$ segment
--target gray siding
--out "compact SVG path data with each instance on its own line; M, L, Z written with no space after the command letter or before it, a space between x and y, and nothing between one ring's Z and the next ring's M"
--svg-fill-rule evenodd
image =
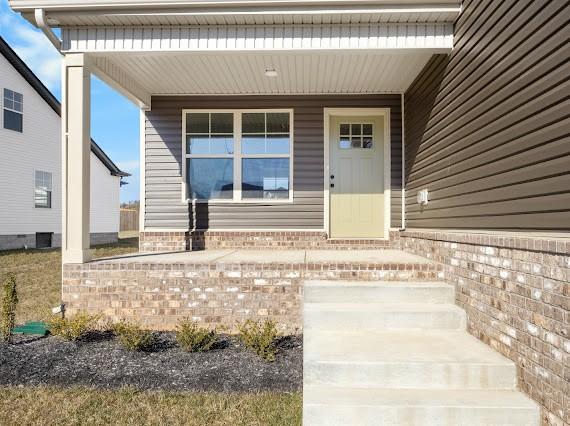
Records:
M435 55L405 94L406 186L407 228L443 228L564 231L570 230L570 124L568 102L570 91L568 68L570 46L567 42L570 10L567 2L558 1L542 2L523 0L515 2L501 2L489 0L464 2L464 10L456 24L454 51L449 55ZM417 190L428 187L431 201L422 211L416 201Z
M374 107L391 109L392 203L392 227L399 227L401 210L401 100L399 95L368 95L362 96L264 96L202 97L152 97L152 110L146 114L146 211L145 224L147 228L191 229L195 220L197 229L245 228L250 229L323 229L324 223L323 212L324 206L323 183L324 175L323 116L325 107ZM193 213L191 206L181 202L182 130L181 115L184 108L209 108L213 109L228 108L294 108L294 202L290 204L218 204L202 205Z

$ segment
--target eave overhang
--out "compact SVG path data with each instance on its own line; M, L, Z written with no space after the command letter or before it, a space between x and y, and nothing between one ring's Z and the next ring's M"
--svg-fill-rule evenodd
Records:
M457 0L442 0L432 3L420 0L383 1L379 0L356 0L352 1L338 0L289 1L277 0L228 1L124 0L95 0L88 2L81 0L9 0L11 7L22 14L32 22L35 9L44 9L48 24L55 27L103 25L209 25L274 24L368 23L381 22L401 23L408 22L453 22L457 17L461 9L461 2Z

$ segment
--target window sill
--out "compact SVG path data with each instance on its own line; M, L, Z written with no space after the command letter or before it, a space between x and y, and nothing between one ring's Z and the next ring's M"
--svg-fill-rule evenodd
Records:
M278 200L274 199L263 199L241 200L226 199L210 200L196 200L188 199L182 202L190 204L212 205L235 204L293 204L294 200L291 198Z

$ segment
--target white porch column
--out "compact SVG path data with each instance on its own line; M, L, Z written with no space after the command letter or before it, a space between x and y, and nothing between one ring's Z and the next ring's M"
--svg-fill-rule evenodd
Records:
M84 54L67 54L63 61L62 96L62 230L62 263L83 263L89 261L91 257L90 244L90 152L91 148L90 129L90 74Z

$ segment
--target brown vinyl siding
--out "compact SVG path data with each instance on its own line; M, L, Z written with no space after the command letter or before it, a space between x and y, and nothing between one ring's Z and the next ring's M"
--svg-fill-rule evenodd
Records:
M534 1L500 2L489 0L464 2L464 10L456 24L454 51L449 55L435 55L405 93L406 184L407 228L441 228L562 231L570 231L570 122L568 104L570 89L568 69L570 46L567 42L570 10L567 2L538 2ZM422 210L416 202L417 192L424 188L429 190L431 202Z
M152 110L146 113L145 163L146 175L146 208L145 225L147 229L193 229L195 220L197 229L324 229L324 195L323 191L324 171L324 108L352 107L357 108L391 108L391 183L392 227L400 228L401 200L401 95L368 95L356 96L340 95L336 96L278 96L152 97ZM289 108L294 110L294 203L269 204L265 203L245 204L238 203L199 205L194 213L191 205L181 202L182 133L182 109L256 109Z

